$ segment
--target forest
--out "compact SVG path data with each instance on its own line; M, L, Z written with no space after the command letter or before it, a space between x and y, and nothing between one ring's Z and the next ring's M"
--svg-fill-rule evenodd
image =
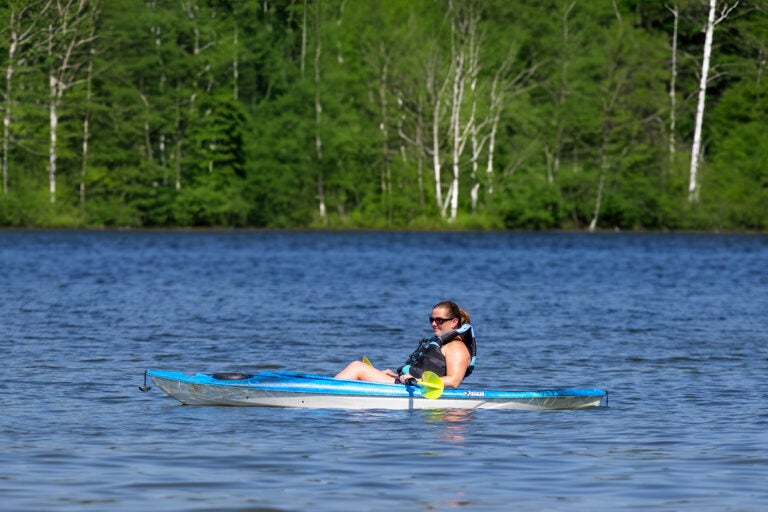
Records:
M3 117L0 228L303 228L318 229L635 230L768 231L768 76L768 0L7 0L0 5L0 111Z

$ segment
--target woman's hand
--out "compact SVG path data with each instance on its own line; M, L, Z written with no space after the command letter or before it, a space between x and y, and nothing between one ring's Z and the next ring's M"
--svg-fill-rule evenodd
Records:
M404 374L402 375L396 376L397 380L401 383L403 384L407 384L411 379L416 380L411 374Z

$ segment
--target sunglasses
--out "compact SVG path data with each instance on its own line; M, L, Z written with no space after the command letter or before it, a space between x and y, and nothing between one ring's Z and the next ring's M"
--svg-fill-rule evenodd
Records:
M441 326L444 322L449 321L455 318L456 317L447 318L431 317L430 315L429 320L430 324L434 322L437 326Z

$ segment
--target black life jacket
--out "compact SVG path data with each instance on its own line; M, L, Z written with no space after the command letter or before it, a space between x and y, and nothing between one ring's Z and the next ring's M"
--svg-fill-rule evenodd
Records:
M410 374L419 379L425 371L431 371L440 376L445 376L447 372L446 361L441 349L445 345L460 336L469 351L471 359L464 376L468 377L474 369L476 357L476 341L473 328L470 324L464 324L456 330L440 336L433 336L429 338L423 338L416 349L410 356L404 365L398 369L398 374Z

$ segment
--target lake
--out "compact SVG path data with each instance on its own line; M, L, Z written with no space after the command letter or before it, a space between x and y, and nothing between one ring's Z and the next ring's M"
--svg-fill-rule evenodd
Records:
M179 511L288 511L603 510L760 511L768 507L768 236L677 234L222 232L96 232L0 231L0 347L7 374L0 384L0 507L5 511ZM156 388L140 393L145 368L192 372L284 370L331 374L365 355L380 367L398 367L430 329L427 320L433 303L451 298L469 311L478 337L478 365L463 387L509 389L597 387L609 390L609 406L579 411L360 411L181 406Z

